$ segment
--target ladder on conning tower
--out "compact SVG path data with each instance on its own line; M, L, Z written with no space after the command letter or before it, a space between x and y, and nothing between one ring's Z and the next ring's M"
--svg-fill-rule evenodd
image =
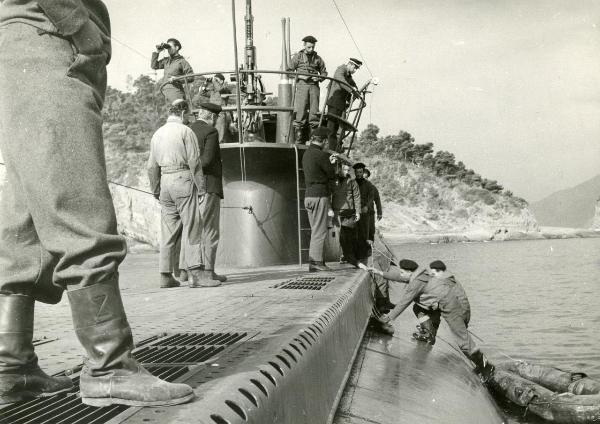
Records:
M309 261L309 249L311 230L308 218L308 214L304 204L305 193L306 189L303 169L301 166L298 147L294 144L295 156L297 207L297 227L298 249L298 262L300 266Z

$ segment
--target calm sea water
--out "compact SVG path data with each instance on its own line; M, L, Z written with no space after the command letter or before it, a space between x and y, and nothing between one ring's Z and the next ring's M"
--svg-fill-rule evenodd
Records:
M587 239L517 241L477 243L429 244L396 245L391 249L400 257L411 258L424 265L435 259L442 259L467 291L472 309L470 330L486 342L479 344L493 361L506 361L510 357L557 367L567 370L581 370L600 381L600 239ZM522 418L512 409L509 413L510 422L529 423L540 422L532 418Z

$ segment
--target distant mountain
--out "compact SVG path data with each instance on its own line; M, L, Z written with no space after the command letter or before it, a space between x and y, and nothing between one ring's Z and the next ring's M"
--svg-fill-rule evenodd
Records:
M530 204L539 224L543 226L569 227L578 228L588 228L592 225L592 221L594 217L596 201L600 196L600 174L574 187L558 191L539 201Z

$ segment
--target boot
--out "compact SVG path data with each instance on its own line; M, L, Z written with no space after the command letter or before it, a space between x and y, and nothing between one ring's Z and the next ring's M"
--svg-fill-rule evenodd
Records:
M188 281L188 275L187 271L182 269L183 270L179 270L179 275L178 273L177 280L178 280L180 284L186 284Z
M303 139L303 132L302 128L300 128L296 127L294 130L294 135L296 144L303 144L304 140Z
M417 326L417 332L413 333L412 336L415 340L425 342L431 344L429 345L434 345L436 340L436 331L433 327L431 320L427 320Z
M180 404L190 401L194 396L193 388L184 384L169 383L153 376L132 356L133 339L123 306L117 278L78 289L67 291L75 329L78 338L88 355L80 375L80 391L83 404L99 407L120 404L132 406L164 406Z
M161 273L160 276L160 288L167 288L180 287L180 282L175 279L171 273Z
M390 302L389 295L386 297L381 297L377 298L376 302L376 306L378 310L382 313L386 314L390 312L395 306L396 305Z
M333 270L327 266L324 261L310 261L309 264L309 272L328 272Z
M384 322L375 316L374 315L371 319L372 325L372 329L377 332L388 335L393 335L395 331L395 329L391 323L390 321Z
M484 354L479 350L475 352L468 356L475 365L474 371L479 374L482 382L487 383L492 377L495 371L495 366L489 362Z
M37 357L34 351L33 342L34 302L33 297L22 295L0 295L0 405L12 403L34 398L50 396L73 389L73 385L69 377L50 377L39 368Z
M220 286L221 282L212 278L212 271L208 271L199 268L189 270L190 275L190 279L189 288L215 287Z
M218 281L222 283L227 281L227 277L226 276L217 274L214 270L206 270L211 273L211 279L214 280Z

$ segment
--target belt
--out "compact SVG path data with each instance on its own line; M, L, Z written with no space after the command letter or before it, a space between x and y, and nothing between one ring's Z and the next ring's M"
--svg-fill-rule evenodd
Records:
M161 173L163 174L167 174L179 172L189 170L189 166L187 165L170 165L168 166L161 166Z

